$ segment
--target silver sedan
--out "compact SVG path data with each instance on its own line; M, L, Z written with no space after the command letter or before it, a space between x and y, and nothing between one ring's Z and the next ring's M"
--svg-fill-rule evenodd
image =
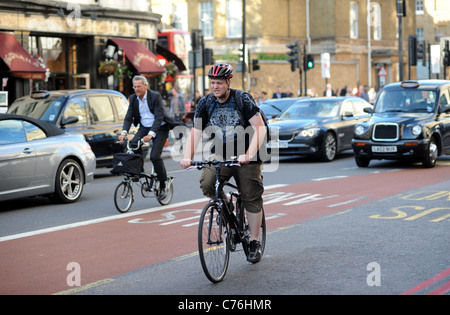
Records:
M64 203L69 203L77 201L81 195L85 184L93 181L96 164L94 154L89 145L80 134L66 132L46 122L19 115L0 114L0 201L33 196L47 196L56 201Z

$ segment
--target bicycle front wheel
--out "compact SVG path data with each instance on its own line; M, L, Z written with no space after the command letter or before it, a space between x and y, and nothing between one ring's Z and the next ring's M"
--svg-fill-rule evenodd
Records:
M170 179L166 181L166 189L164 193L162 195L160 189L158 189L157 198L158 202L162 205L166 205L170 203L173 197L174 191L172 180L173 179Z
M220 282L224 277L228 268L230 249L229 239L227 236L227 231L226 222L224 221L216 203L210 202L204 208L200 218L198 234L198 242L199 254L202 267L205 274L210 281L214 283Z
M131 207L134 201L134 196L131 184L130 182L122 182L116 187L114 195L114 202L116 207L119 212L124 213L128 211Z

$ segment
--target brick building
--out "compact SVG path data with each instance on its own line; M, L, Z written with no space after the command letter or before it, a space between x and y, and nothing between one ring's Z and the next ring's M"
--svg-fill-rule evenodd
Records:
M299 41L301 46L305 45L306 52L314 55L315 67L307 73L307 89L314 88L319 95L324 88L327 80L335 88L352 87L364 84L375 86L399 80L399 59L398 20L395 0L366 1L362 0L246 0L246 42L251 59L259 59L260 70L252 72L244 82L238 72L233 80L233 87L242 88L243 82L247 90L267 91L270 96L278 84L284 88L289 87L296 92L300 87L300 77L298 71L291 72L289 63L285 60L286 45L292 41ZM202 29L206 47L213 48L216 61L226 61L236 65L237 60L229 57L237 54L242 40L242 0L152 0L153 11L162 14L162 28L174 26L181 27L186 26L187 30ZM403 72L404 78L408 77L407 51L408 35L416 33L415 14L415 1L406 1L406 16L402 18ZM320 61L322 53L330 53L330 79L322 78ZM378 74L382 66L386 72L385 80L380 82ZM369 50L371 54L370 68L368 66ZM368 28L368 15L371 22Z

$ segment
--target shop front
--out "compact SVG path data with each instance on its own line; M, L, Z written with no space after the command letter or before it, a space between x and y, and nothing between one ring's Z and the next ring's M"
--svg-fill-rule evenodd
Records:
M152 52L156 50L157 33L156 28L161 16L150 11L140 11L103 7L79 6L79 14L74 17L67 3L53 1L49 3L33 2L32 6L25 7L20 4L5 7L0 4L0 77L3 84L2 91L7 92L9 105L17 98L37 90L50 90L96 88L108 88L117 90L128 96L131 92L131 76L139 73L151 79L162 73L164 69ZM109 74L101 73L98 69L106 62L114 62L120 66L122 71ZM108 46L116 46L112 55L108 54ZM157 89L156 80L150 80L151 87Z

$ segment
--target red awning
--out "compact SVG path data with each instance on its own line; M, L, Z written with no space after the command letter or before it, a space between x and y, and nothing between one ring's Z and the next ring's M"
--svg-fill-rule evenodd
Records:
M11 76L26 79L45 80L45 69L40 66L39 62L30 55L20 44L12 34L4 33L0 33L0 57L5 63L11 71Z
M122 49L126 57L133 65L140 74L148 76L155 76L161 74L165 72L165 68L159 62L156 56L150 50L140 43L134 40L113 38L108 39L116 44Z

